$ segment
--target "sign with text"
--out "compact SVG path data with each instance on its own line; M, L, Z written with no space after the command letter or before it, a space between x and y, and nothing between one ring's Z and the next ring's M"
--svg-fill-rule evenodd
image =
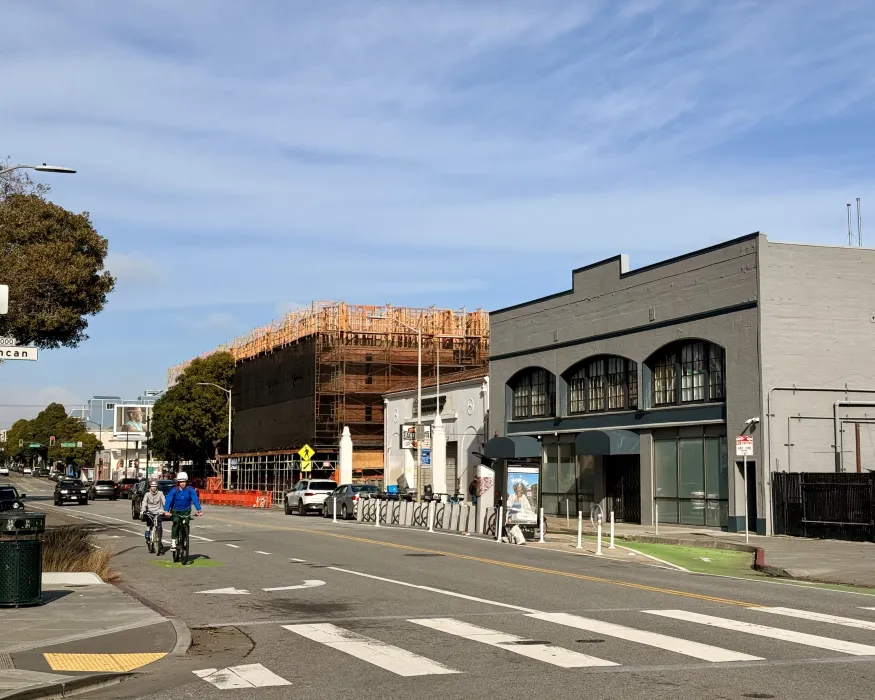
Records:
M401 426L400 444L402 449L412 449L416 447L416 426L412 424L406 424ZM423 447L430 447L431 431L431 425L421 425Z
M0 314L8 314L8 307L9 289L8 285L0 285Z
M745 456L753 456L754 452L753 445L753 437L748 435L736 436L736 456L740 457Z
M0 346L8 347L11 346L16 346L17 342L15 338L9 337L0 337Z
M38 361L38 348L34 347L0 346L0 360L15 360Z

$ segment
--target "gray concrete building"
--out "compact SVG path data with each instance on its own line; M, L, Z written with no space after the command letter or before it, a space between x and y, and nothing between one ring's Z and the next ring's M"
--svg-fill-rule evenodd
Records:
M491 435L483 453L495 462L499 484L509 465L522 462L541 465L540 500L547 514L586 513L594 502L624 521L652 524L658 512L659 522L718 527L740 532L745 526L745 501L750 531L772 533L770 475L776 471L855 471L875 468L875 359L875 249L774 243L761 234L753 234L634 270L623 254L572 271L572 289L491 312ZM741 457L736 457L736 437L752 436L753 453L747 460L747 499Z

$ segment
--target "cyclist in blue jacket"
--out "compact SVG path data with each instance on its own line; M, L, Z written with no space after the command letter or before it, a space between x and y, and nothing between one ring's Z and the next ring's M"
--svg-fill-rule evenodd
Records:
M192 505L196 508L196 516L202 516L202 510L196 490L188 484L188 477L186 472L179 472L176 477L177 486L167 494L165 502L165 516L172 517L171 550L176 550L178 534L182 522L190 518Z

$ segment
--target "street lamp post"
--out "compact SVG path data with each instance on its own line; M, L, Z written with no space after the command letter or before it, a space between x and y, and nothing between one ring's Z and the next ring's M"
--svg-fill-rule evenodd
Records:
M63 174L74 174L78 171L74 169L62 166L48 165L44 163L41 165L35 165L19 164L0 169L0 175L4 175L19 169L28 169L43 172L47 172Z
M214 383L206 382L199 382L198 385L203 386L211 386L219 389L225 392L228 397L228 455L226 475L226 490L230 490L231 486L231 463L232 441L231 431L232 429L232 391Z
M422 443L420 432L422 428L422 330L396 318L389 319L384 316L368 316L368 320L392 320L404 327L415 332L417 336L418 362L417 369L417 421L416 425L417 447L416 474L416 488L417 496L422 495L421 475Z

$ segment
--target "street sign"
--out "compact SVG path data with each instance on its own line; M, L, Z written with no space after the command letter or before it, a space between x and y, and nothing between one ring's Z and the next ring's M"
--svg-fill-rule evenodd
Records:
M740 457L745 456L753 456L754 452L753 441L753 437L748 435L736 436L736 456Z
M421 452L422 457L421 466L431 466L431 452L430 448L424 448Z
M8 314L8 307L9 289L8 285L0 285L0 314Z
M17 339L10 337L0 337L0 346L17 346Z
M30 448L34 449L38 448L40 448L43 446L39 443L31 443L27 446Z
M83 442L81 441L77 441L76 446L78 448L82 448L83 446Z
M38 348L34 347L16 347L0 347L0 360L17 360L38 361Z
M315 452L312 447L306 444L297 452L303 461L308 462L310 461Z
M312 462L310 461L302 461L301 464L301 472L303 473L312 471Z
M73 448L77 447L77 443L73 442L62 442L61 445L62 448Z

